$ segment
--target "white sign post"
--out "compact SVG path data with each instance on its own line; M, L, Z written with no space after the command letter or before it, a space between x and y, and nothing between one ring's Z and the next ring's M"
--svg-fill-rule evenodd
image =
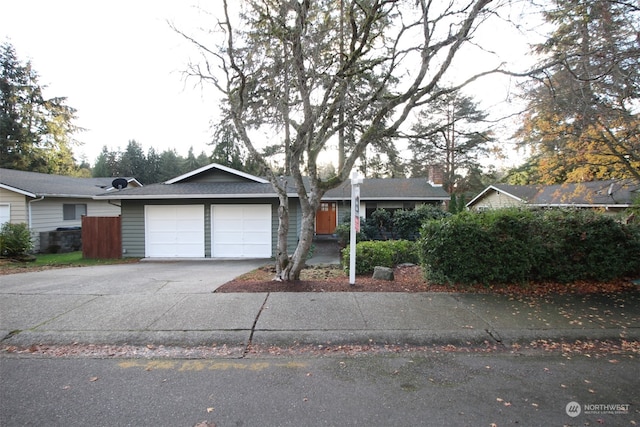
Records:
M362 182L362 178L359 178L357 172L353 172L351 182L352 187L351 196L351 204L350 251L349 282L351 286L355 286L356 260L356 235L360 230L360 185Z

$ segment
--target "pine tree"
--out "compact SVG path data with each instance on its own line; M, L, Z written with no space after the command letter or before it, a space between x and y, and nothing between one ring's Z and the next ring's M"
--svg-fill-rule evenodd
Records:
M74 123L76 110L66 105L66 99L62 97L47 99L43 96L43 90L47 87L39 85L39 77L29 62L23 64L18 58L13 46L7 42L0 45L0 167L40 172L72 175L75 171L76 167L71 146L76 143L71 136L80 129Z

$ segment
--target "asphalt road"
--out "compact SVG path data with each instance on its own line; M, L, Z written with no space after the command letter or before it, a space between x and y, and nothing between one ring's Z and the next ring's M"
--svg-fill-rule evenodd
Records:
M640 396L637 359L619 355L564 357L560 355L539 352L520 355L509 353L478 354L430 352L424 353L342 355L329 357L303 355L291 357L258 356L240 359L213 358L209 359L49 358L6 355L0 360L0 425L73 426L261 426L497 426L512 425L531 426L636 425L640 420ZM616 411L627 408L625 414L604 414L612 408ZM607 408L595 405L618 405Z

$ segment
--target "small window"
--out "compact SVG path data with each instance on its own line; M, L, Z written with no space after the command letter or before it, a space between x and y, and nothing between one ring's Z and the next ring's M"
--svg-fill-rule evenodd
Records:
M0 203L0 226L4 224L5 223L10 221L10 204L6 204L2 203L1 205Z
M87 208L85 204L63 204L63 220L79 220L82 216L86 215Z

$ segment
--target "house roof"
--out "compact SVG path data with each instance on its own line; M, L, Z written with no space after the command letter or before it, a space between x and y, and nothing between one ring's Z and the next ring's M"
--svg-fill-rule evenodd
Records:
M81 178L24 171L0 168L0 187L29 197L54 197L77 198L91 198L97 194L114 190L112 183L115 178ZM128 183L139 186L142 185L134 178L125 178Z
M265 179L244 173L230 168L215 164L212 164L169 180L164 183L148 185L140 188L127 188L117 192L97 195L95 199L173 199L188 198L193 199L214 198L276 198L277 194L274 190L270 182ZM435 187L429 184L426 179L365 179L361 185L361 200L413 200L417 201L448 200L450 196L440 187ZM351 196L351 188L350 179L336 188L328 191L322 200L348 200ZM298 197L293 180L289 179L288 191L289 197Z
M607 180L578 183L569 183L554 185L527 185L523 186L500 184L491 185L484 190L467 204L468 208L479 202L490 193L497 192L531 206L586 207L605 207L609 206L626 207L630 206L640 190L640 185L630 180Z
M433 186L424 178L382 178L378 179L364 179L360 187L360 200L402 200L431 201L435 200L442 201L450 199L450 195L441 187ZM340 186L327 192L323 199L328 200L338 200L349 199L351 196L351 180L347 180Z

